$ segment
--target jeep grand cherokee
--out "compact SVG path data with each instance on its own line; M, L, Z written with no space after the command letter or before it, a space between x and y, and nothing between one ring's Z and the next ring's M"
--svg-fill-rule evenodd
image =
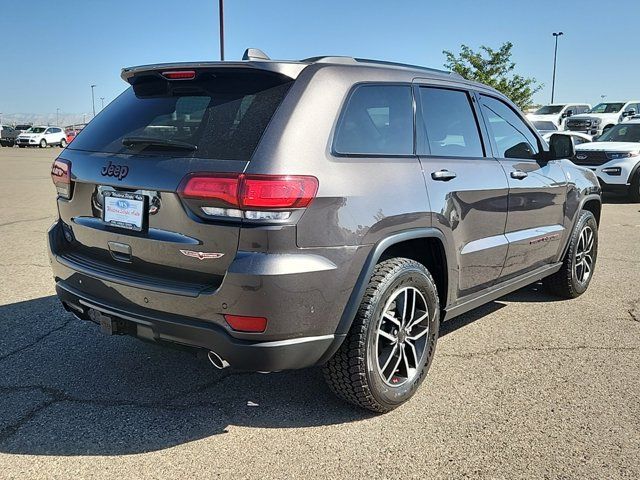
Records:
M372 411L385 412L407 401L424 379L434 354L440 323L528 284L542 279L553 293L572 298L586 291L595 269L601 200L595 173L570 163L575 151L569 137L556 135L546 144L505 95L447 72L414 66L342 57L320 57L297 61L273 61L249 51L242 62L176 63L125 68L121 76L131 87L101 112L55 160L51 174L58 193L59 218L48 233L57 293L65 308L81 319L97 321L105 332L204 350L216 366L256 371L275 371L323 365L327 383L338 396Z

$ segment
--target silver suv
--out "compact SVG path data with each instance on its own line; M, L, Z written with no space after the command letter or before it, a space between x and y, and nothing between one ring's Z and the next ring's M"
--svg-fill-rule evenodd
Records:
M95 118L54 162L51 175L58 193L59 218L49 232L50 252L58 295L66 309L81 319L96 321L107 334L127 334L169 345L187 346L206 352L214 365L254 371L275 371L323 365L328 384L340 397L372 411L385 412L409 400L424 378L434 355L440 323L540 279L557 295L575 298L587 289L595 268L601 200L595 173L572 164L573 146L568 136L554 135L547 146L514 105L499 92L446 72L408 65L341 57L320 57L297 61L271 61L263 54L249 51L242 62L171 63L123 69L122 77L131 86Z

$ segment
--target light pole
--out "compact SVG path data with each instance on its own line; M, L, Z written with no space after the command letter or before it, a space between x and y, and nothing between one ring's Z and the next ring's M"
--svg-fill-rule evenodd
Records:
M95 117L95 106L94 93L94 89L96 86L97 85L93 84L91 86L92 99L93 117Z
M104 109L104 98L106 97L100 97L101 99L101 110Z
M552 85L551 102L553 105L554 99L555 87L556 67L557 59L558 37L563 35L563 32L559 31L561 32L553 32L552 34L555 38L554 60L553 73Z
M221 61L224 61L224 4L224 0L219 0L219 24L220 46L220 57Z

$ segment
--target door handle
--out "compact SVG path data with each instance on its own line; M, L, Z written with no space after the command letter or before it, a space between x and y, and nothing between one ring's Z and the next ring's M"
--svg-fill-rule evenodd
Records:
M522 180L528 176L528 173L525 172L521 170L515 170L510 173L510 176L514 179Z
M433 180L440 181L448 181L453 179L457 176L455 172L452 172L445 169L437 171L433 172L432 172L431 176Z

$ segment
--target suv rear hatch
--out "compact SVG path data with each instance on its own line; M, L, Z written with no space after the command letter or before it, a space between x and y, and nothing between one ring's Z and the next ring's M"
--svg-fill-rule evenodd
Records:
M273 71L231 65L188 69L166 66L161 69L149 69L125 75L132 86L100 113L77 137L54 163L52 177L58 188L58 205L64 233L57 246L57 258L75 270L100 278L148 289L192 296L218 288L237 251L241 219L205 214L200 203L179 193L181 185L195 172L215 172L231 178L238 177L246 168L268 124L293 82L292 78Z

